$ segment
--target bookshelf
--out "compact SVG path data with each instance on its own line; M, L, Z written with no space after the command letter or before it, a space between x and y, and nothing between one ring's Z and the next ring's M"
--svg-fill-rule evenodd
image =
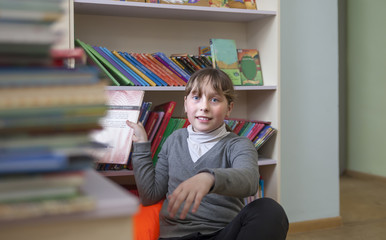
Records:
M279 26L278 1L261 1L260 10L218 8L176 5L130 2L103 0L74 0L69 3L73 8L69 13L69 35L93 45L104 46L111 50L144 53L163 52L167 55L175 53L181 53L198 54L198 46L209 46L209 38L226 38L235 40L238 48L255 48L259 50L262 66L264 86L244 87L240 86L236 87L238 98L231 117L271 121L273 126L279 130L278 134L273 137L259 151L259 155L264 158L260 161L260 171L265 181L266 196L279 200L279 179L280 162L279 153L280 137L279 108ZM119 87L111 86L107 89L120 90L146 90L144 101L158 102L177 101L177 106L173 116L183 116L183 101L184 87ZM119 172L115 173L107 172L102 174L108 177L124 177L133 178L130 171ZM72 41L69 47L73 47Z

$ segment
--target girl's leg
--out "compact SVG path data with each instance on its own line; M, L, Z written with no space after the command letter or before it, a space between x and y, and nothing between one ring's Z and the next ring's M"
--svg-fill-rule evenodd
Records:
M242 211L238 214L234 220L218 233L215 239L222 240L285 240L289 226L288 220L284 210L275 200L268 198L260 198L246 205Z

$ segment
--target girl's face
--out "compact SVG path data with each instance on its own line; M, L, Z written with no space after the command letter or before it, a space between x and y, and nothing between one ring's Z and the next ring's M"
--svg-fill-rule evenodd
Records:
M233 107L233 103L228 104L226 97L222 94L215 91L209 84L205 84L202 88L202 92L200 96L194 89L185 98L184 104L185 110L189 121L192 125L194 131L199 132L210 132L220 127L224 123L224 119L229 116Z

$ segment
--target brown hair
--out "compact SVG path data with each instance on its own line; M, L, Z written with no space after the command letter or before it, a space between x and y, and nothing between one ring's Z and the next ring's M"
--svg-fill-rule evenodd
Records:
M197 71L192 74L185 88L185 95L188 96L192 91L196 91L200 95L202 91L202 86L208 84L214 88L217 92L222 94L226 97L228 104L235 101L236 95L234 90L233 83L228 75L224 72L218 69L212 68L205 68Z

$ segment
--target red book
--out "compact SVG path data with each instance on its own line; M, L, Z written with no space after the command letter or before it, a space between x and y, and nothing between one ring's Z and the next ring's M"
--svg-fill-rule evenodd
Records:
M163 59L159 56L158 55L154 55L152 56L156 59L164 66L175 76L175 80L178 85L182 86L186 85L186 82L182 79L184 79L182 75L176 70L171 66Z
M156 74L160 74L161 78L170 86L175 86L176 84L174 77L167 72L165 70L160 64L151 54L148 54L144 53L146 54L141 54L140 56L144 62L145 61L148 65L148 66L155 70L158 73Z
M84 64L86 61L86 56L84 50L80 47L75 47L77 48L69 49L55 49L55 48L50 50L50 54L52 58L54 67L55 66L65 66L69 60L74 59L76 65L77 64Z
M146 121L145 130L146 132L148 137L149 137L159 117L159 114L156 112L152 111L151 113L150 111L149 117L147 123Z
M160 68L169 76L170 76L171 81L173 81L173 85L171 86L179 86L183 85L177 80L180 79L180 78L164 65L156 58L150 54L146 54L147 57L152 61ZM181 81L183 81L182 78Z
M130 53L131 57L132 56L138 61L142 64L152 72L164 81L166 85L170 85L169 82L170 81L168 76L158 69L157 68L153 62L152 62L144 56L142 55L144 54L134 53Z
M237 125L234 129L233 132L236 134L238 134L246 122L245 120L238 120L239 123Z
M257 122L251 130L247 136L247 138L248 138L252 141L263 128L265 125L266 124Z
M166 128L175 109L176 103L175 101L170 101L165 103L158 105L154 107L153 111L162 111L165 113L163 119L155 136L151 145L151 149L152 155L153 158L159 145Z
M151 131L149 137L149 141L152 142L157 131L159 127L165 113L162 111L156 112L158 115L159 116L155 124L153 129Z

